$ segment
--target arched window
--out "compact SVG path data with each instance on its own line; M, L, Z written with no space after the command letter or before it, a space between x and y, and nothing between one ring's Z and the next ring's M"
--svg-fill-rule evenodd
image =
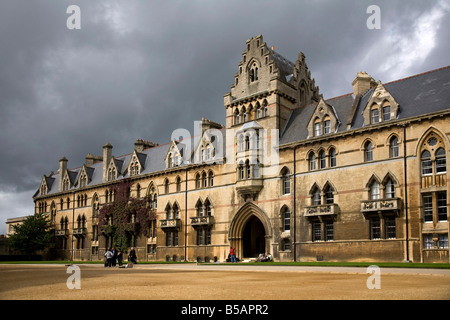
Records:
M334 203L334 192L333 188L329 185L328 184L325 188L324 192L325 194L325 202L326 204L330 204Z
M244 123L247 122L248 118L247 112L245 107L243 107L241 111L242 119L242 120Z
M175 203L173 206L173 219L179 219L179 209L177 204Z
M322 169L326 168L326 156L324 151L322 149L319 153L319 168Z
M245 165L245 174L247 179L250 179L251 177L251 167L249 161L250 160L246 160Z
M329 116L327 115L324 119L324 133L327 134L331 133L331 121Z
M365 144L364 151L364 159L367 163L369 161L373 161L373 147L371 142L369 141L368 140Z
M375 200L380 199L380 186L378 182L377 181L373 181L370 187L370 198L371 200Z
M283 171L282 176L282 180L283 184L282 188L283 194L290 194L290 172L286 167Z
M205 188L207 187L207 183L208 179L207 180L207 175L204 171L202 174L202 187Z
M164 189L166 194L170 193L169 192L169 180L166 178L164 182Z
M211 205L208 199L206 199L205 202L205 215L207 216L211 216Z
M211 187L215 186L214 185L214 175L212 171L209 171L208 175L209 185Z
M196 206L197 216L203 216L203 205L201 201L199 200L198 199Z
M291 215L290 211L288 207L284 207L282 210L282 219L283 231L289 231L290 229L290 221Z
M445 151L443 148L439 148L436 152L435 157L435 161L436 173L442 173L446 172L446 156Z
M395 186L392 180L393 179L388 179L385 186L385 197L388 199L395 198Z
M99 213L100 206L99 199L97 195L95 195L93 200L92 211L93 209L92 213L93 211L93 217L97 217Z
M241 180L245 179L245 174L244 165L241 161L238 168L238 176L239 174L238 178Z
M156 192L153 196L153 208L156 209L157 209L157 196Z
M50 208L51 216L51 221L55 222L56 220L56 206L54 202L53 201Z
M235 109L234 119L235 125L240 124L240 115L238 109Z
M316 187L314 190L313 195L313 205L321 205L321 193L320 189Z
M421 157L421 161L422 175L425 175L432 174L432 167L431 154L428 150L424 150L426 151L423 151Z
M269 116L269 113L267 100L264 100L263 103L263 114L264 118L265 116Z
M256 118L258 119L262 117L262 111L261 107L259 103L257 103L256 108Z
M181 179L182 178L178 177L176 179L176 188L177 192L180 192L181 190Z
M390 158L394 158L399 156L398 139L396 136L393 136L390 140L389 149L390 147Z
M383 121L387 121L391 119L391 114L390 105L385 105L387 106L384 106L382 110L383 110Z
M315 118L317 119L314 122L314 136L318 136L322 135L322 125L319 118Z
M199 189L201 186L200 174L198 172L195 177L195 185L196 189Z
M245 136L245 150L250 150L250 138L248 134L246 135Z
M371 112L371 123L374 124L375 124L379 122L379 111L378 106L374 105L376 106L372 107Z
M329 152L329 166L331 167L335 167L337 165L336 156L336 150L333 148L331 148Z
M315 152L311 152L308 158L309 170L311 171L316 170L316 157L314 153Z
M238 140L238 151L244 151L245 149L244 139L244 135L240 134L242 135L239 135Z
M172 217L172 209L170 205L171 204L167 204L165 211L166 217L167 221L168 220L172 219L173 215Z

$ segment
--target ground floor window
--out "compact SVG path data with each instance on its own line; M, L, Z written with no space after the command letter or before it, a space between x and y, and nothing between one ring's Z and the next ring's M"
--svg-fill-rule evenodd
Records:
M209 228L200 228L198 229L197 230L197 245L210 245L211 243L211 229Z
M329 220L325 222L325 241L333 241L334 239L334 224L332 220Z
M155 238L157 235L157 222L156 220L152 220L150 221L149 232L149 238Z
M325 220L322 222L316 221L311 223L312 231L312 240L313 242L320 241L333 241L334 239L334 221L330 219L331 220Z
M424 246L423 244L424 249L437 249L435 248L442 249L447 249L449 248L448 243L448 234L438 234L436 238L433 234L424 234L423 236L423 240Z
M393 215L387 215L380 218L379 216L374 216L369 218L369 228L370 228L369 232L371 240L384 239L396 239L396 217Z
M155 254L156 252L156 245L154 244L150 244L152 245L147 245L147 253L150 254Z
M77 237L76 244L77 249L84 249L85 247L85 238L83 237Z
M449 248L448 243L448 234L442 234L438 235L438 248L441 249L447 249Z
M424 248L427 249L433 249L434 247L434 243L433 238L431 234L427 234L423 236L424 242Z
M281 245L281 250L284 251L290 251L291 249L291 244L290 239L286 238L287 239L283 239Z
M166 246L178 246L178 231L167 231L166 234Z
M375 239L381 239L381 227L380 218L378 217L373 217L371 218L370 219L370 239L374 240Z

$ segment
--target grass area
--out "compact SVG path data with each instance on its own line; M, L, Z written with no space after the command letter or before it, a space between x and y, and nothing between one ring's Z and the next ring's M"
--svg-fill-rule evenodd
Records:
M235 265L253 265L257 264L263 266L263 265L280 266L319 266L342 267L367 267L373 265L380 267L389 268L429 268L446 269L450 269L450 263L423 263L385 262L256 262L252 263L238 263Z
M246 265L251 266L255 265L264 266L319 266L342 267L367 267L371 265L375 265L379 267L388 268L423 268L446 269L450 269L450 263L409 263L397 262L399 263L391 262L250 262L248 263L238 263L234 264L230 263L226 263L228 266L237 265L242 266ZM0 261L0 264L103 264L103 261ZM146 261L142 262L138 262L138 264L192 264L196 262L150 261ZM205 265L223 265L224 263L198 263Z

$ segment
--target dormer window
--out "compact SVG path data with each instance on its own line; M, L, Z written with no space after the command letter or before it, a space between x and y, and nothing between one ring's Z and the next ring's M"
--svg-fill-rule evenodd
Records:
M316 137L321 136L326 134L330 134L336 131L340 124L338 117L333 107L329 105L322 99L317 105L313 114L312 115L308 124L308 131L309 137Z
M315 136L319 136L322 135L322 125L319 118L318 117L315 121L314 126L314 134Z
M80 178L80 187L85 187L87 184L87 178L86 174L83 174Z
M40 189L40 195L46 195L47 191L47 189L45 185L43 183Z
M388 105L383 107L383 121L387 121L391 119L391 117L390 106Z
M399 110L399 105L394 98L385 88L379 81L377 86L374 90L365 108L362 113L364 118L364 124L375 124L386 121L390 121L391 119L395 119L398 114Z

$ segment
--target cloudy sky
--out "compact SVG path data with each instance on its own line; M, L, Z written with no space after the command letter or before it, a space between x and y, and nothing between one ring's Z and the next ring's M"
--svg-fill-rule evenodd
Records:
M247 39L262 34L265 42L294 63L300 50L305 54L307 64L325 99L352 92L351 83L358 71L366 71L377 80L387 82L449 65L450 39L450 1L390 0L386 1L286 0L269 1L261 0L164 0L69 0L2 0L0 4L0 182L0 235L6 231L5 222L7 218L32 214L34 207L32 197L44 175L57 170L60 157L67 156L69 168L80 167L88 153L101 155L103 145L108 141L114 146L113 154L117 156L132 152L134 141L138 138L164 143L168 142L173 129L184 128L193 132L194 121L204 117L222 123L226 122L222 96L229 91ZM67 20L72 15L65 12L70 5L78 5L81 11L80 30L67 29ZM370 4L380 7L380 29L369 29L366 21L373 22L373 12L366 13Z

